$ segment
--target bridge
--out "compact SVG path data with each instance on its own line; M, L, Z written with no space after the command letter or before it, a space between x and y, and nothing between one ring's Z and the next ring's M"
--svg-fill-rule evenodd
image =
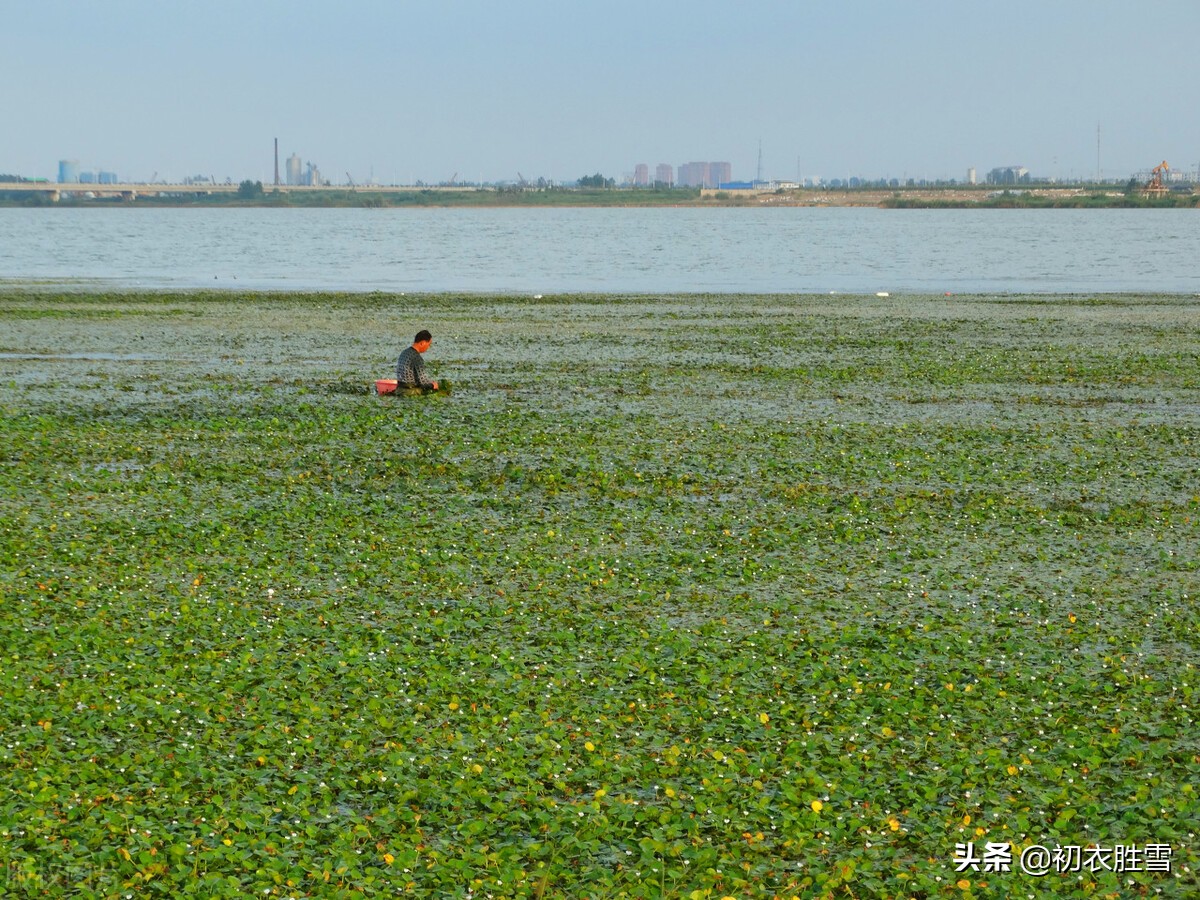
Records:
M140 196L165 196L237 195L241 184L230 183L195 182L191 183L131 182L105 184L68 182L25 181L21 182L0 182L0 193L44 194L54 201L60 200L63 196L101 198L120 197L127 200L133 200ZM442 186L358 185L277 185L263 183L263 194L331 192L375 194L421 192L426 191L449 192L469 192L483 190L474 186L448 185Z

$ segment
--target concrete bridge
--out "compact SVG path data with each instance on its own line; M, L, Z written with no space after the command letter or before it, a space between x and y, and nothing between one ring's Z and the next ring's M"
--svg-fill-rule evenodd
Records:
M99 198L120 197L127 200L133 200L140 196L224 195L236 195L240 187L238 183L201 183L126 182L109 184L41 181L37 182L0 182L0 193L46 194L56 202L66 195ZM409 186L387 185L276 185L263 183L264 196L274 192L289 193L333 192L379 194L429 191L446 192L468 192L482 190L474 186Z

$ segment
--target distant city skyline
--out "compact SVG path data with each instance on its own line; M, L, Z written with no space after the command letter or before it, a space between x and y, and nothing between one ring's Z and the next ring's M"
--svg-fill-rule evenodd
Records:
M991 167L981 178L975 167L969 167L962 177L930 179L888 175L821 178L817 176L786 178L735 178L728 162L693 162L677 165L657 163L652 180L648 163L638 163L619 177L597 172L614 185L623 187L744 188L758 184L820 188L961 185L1078 184L1095 183L1097 175L1086 175L1075 178L1055 178L1032 172L1020 165ZM510 179L482 182L456 177L452 181L430 182L420 179L413 182L382 182L372 178L354 180L348 171L342 180L326 178L315 163L294 153L280 161L278 184L282 186L306 186L353 187L374 184L425 186L468 185L493 186L506 184L537 187L573 185L578 179L551 180L543 177ZM85 184L141 183L176 184L239 183L244 180L257 180L269 188L275 180L237 178L230 175L221 180L211 175L166 176L156 172L152 178L120 177L113 171L82 169L79 160L62 159L57 162L57 178L46 179L19 173L0 173L30 179ZM1200 183L1200 166L1191 170L1167 166L1162 173L1163 183ZM1102 179L1109 184L1148 178L1148 169L1128 173L1111 173ZM596 176L580 176L586 183Z
M81 171L117 173L124 179L274 180L273 139L285 158L297 155L332 183L572 181L595 172L621 181L637 178L636 165L679 167L695 160L727 160L736 180L886 179L963 182L968 171L1020 165L1042 179L1068 181L1131 177L1167 160L1176 172L1200 171L1200 119L1190 112L1190 92L1200 76L1200 59L1191 46L1200 18L1196 0L1147 0L1135 10L1116 0L1011 0L1001 6L969 0L855 0L810 4L750 0L735 7L699 0L683 5L581 0L567 12L547 0L388 3L383 0L182 4L113 0L92 8L66 0L5 4L6 52L0 56L0 77L9 85L0 172L54 179L60 160L78 160Z

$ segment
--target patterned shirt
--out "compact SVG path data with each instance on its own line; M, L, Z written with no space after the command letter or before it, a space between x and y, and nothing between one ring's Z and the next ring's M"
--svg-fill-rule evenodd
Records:
M410 346L402 350L397 363L396 378L400 386L407 387L413 387L432 388L432 381L425 372L424 363L421 355L414 347Z

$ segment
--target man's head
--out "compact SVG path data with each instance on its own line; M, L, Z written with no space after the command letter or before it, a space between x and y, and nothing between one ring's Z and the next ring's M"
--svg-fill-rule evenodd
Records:
M416 334L413 342L413 346L419 353L423 353L427 351L431 343L432 339L431 333L427 330L423 329Z

